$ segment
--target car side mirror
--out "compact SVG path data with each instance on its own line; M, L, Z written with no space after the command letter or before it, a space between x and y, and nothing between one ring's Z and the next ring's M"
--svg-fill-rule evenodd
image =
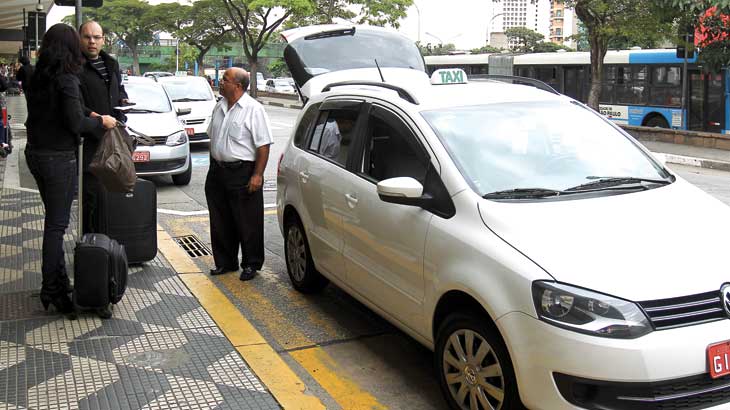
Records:
M192 111L192 109L190 108L180 108L176 110L178 116L186 115L190 114Z
M415 179L410 177L398 177L391 178L381 181L377 184L377 192L381 200L385 202L406 205L425 207L431 202L433 198L429 194L423 195L423 185Z

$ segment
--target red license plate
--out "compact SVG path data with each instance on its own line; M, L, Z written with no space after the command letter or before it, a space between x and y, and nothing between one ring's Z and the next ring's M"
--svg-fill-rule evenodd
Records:
M132 155L133 162L146 162L150 160L150 152L146 151L134 151Z
M194 136L195 133L194 128L185 128L185 130L188 136Z
M717 343L710 345L707 349L708 363L711 377L714 379L730 374L730 341L725 341L723 342Z

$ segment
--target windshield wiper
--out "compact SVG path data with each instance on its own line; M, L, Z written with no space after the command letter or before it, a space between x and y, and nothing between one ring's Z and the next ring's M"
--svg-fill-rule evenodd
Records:
M207 101L207 99L191 98L181 98L179 99L174 99L171 101L176 102L184 102L201 101Z
M624 185L632 185L627 188L633 188L650 189L641 182L663 185L671 184L670 180L627 176L625 177L613 177L591 176L587 176L586 179L592 179L596 180L573 187L564 190L569 192L578 191L589 189L626 189L627 187L619 188Z
M513 189L505 190L488 193L482 196L485 199L511 199L534 198L557 197L564 193L563 191L543 188L517 188Z
M147 109L134 108L126 111L128 113L162 113L166 111L159 111Z

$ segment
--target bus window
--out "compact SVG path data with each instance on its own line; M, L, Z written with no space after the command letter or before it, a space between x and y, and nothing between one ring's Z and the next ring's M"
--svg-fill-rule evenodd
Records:
M631 68L632 72L632 83L631 88L634 98L633 103L639 105L645 105L648 103L647 86L647 78L648 70L647 66L635 66Z
M536 76L535 78L546 83L557 90L560 89L559 81L557 74L557 67L553 66L538 66L536 69Z
M610 66L606 65L608 66L604 66L603 73L603 79L601 85L601 92L599 102L605 104L615 104L615 95L614 95L616 86L617 66Z
M659 66L653 67L652 72L650 94L650 102L652 105L681 107L681 72L680 67Z

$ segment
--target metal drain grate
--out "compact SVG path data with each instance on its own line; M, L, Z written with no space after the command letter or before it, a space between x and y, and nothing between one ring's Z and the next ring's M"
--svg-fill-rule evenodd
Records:
M211 255L211 251L194 235L188 235L174 238L177 243L187 252L190 257L195 258L203 256Z

